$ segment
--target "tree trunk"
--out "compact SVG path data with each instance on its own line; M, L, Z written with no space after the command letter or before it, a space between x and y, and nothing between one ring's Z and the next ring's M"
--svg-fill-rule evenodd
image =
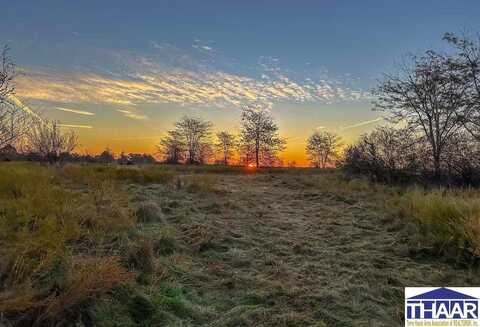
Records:
M439 178L440 176L440 156L438 154L434 154L434 178Z

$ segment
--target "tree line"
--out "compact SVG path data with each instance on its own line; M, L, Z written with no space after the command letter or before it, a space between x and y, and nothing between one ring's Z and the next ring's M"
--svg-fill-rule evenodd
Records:
M467 185L480 185L480 41L465 35L446 33L443 38L450 46L450 50L445 52L429 50L419 55L409 57L394 74L386 74L376 90L374 108L386 114L386 118L390 125L380 127L369 134L363 135L357 143L347 147L342 165L347 173L364 174L375 180L394 182L422 181L432 183Z
M220 131L215 134L215 138L212 138L212 123L196 117L184 116L174 124L174 129L168 131L166 136L161 139L157 147L160 154L166 163L175 164L181 163L194 164L204 164L210 162L212 158L216 157L215 163L226 165L233 164L236 156L237 164L257 167L275 165L280 161L278 154L285 149L286 140L279 135L279 128L268 110L257 107L244 107L241 114L241 129L239 136L227 131Z

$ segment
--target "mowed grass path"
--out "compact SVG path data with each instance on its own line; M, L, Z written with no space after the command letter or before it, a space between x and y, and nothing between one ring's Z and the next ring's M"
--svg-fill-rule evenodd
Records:
M417 252L413 253L406 243L408 236L407 223L389 215L384 204L394 196L393 189L357 181L346 182L333 175L323 174L263 174L243 175L205 174L199 176L193 185L182 184L181 179L175 188L157 185L131 185L129 189L133 203L155 204L161 213L162 220L141 225L142 233L152 238L168 229L176 250L158 259L159 265L167 267L159 279L158 285L171 285L182 290L181 302L186 309L187 314L177 314L180 325L232 326L402 326L404 286L458 286L479 285L478 273Z

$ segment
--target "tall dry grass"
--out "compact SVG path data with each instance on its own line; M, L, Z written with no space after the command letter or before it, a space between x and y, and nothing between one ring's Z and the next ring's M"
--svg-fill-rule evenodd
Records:
M107 178L90 181L86 184L72 185L71 180L65 177L65 169L74 169L22 164L6 164L0 166L0 313L21 325L55 325L65 320L67 315L78 314L78 308L90 299L112 290L115 286L130 280L132 276L120 263L115 256L118 251L116 241L135 226L135 215L128 205L127 194L123 192L114 179ZM88 174L79 168L75 168L77 175Z
M395 208L401 217L412 219L419 228L419 234L422 240L428 243L438 254L452 254L458 257L463 257L466 255L472 258L480 258L480 191L472 189L460 189L456 190L438 189L425 191L417 188L408 191L402 196L395 201Z

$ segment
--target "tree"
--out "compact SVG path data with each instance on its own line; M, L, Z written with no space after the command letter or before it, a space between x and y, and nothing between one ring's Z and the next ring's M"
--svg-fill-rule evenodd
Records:
M278 127L269 112L260 108L251 108L245 107L242 112L242 127L240 139L242 149L249 152L244 154L247 158L254 158L257 169L261 163L268 165L272 158L277 158L277 153L284 150L286 141L278 135Z
M26 135L25 151L39 155L42 160L46 160L51 163L58 161L61 155L70 154L78 146L78 138L74 131L62 132L57 122L55 121L35 120Z
M216 147L221 154L222 156L222 161L225 166L227 166L233 154L233 151L236 145L236 139L234 135L226 131L221 131L216 134L217 138L217 140Z
M196 160L195 162L201 164L207 164L210 160L214 154L214 150L211 144L207 142L203 142L199 144L197 153Z
M184 116L175 125L175 131L185 144L187 155L186 161L190 164L200 162L200 151L204 145L201 145L209 142L210 133L212 124L199 118Z
M175 130L167 131L167 135L161 139L159 145L156 146L159 152L163 157L166 163L177 164L184 160L185 144L180 134Z
M444 150L449 141L463 125L456 112L456 108L463 106L464 96L465 91L456 74L452 73L448 66L448 58L428 50L425 55L418 57L413 57L413 63L411 67L404 65L397 76L387 75L377 91L378 97L375 108L391 114L390 121L397 123L403 123L416 132L424 136L430 148L432 159L433 169L437 177L440 173Z
M29 122L27 113L14 102L10 100L14 93L14 87L13 82L16 75L15 66L9 56L9 47L5 46L0 54L1 59L0 74L0 147L4 147L7 145L11 145L24 135Z
M9 96L9 95L13 94L14 90L13 81L16 75L15 66L8 54L10 49L8 46L4 46L4 47L1 53L0 81L0 103L6 102Z
M455 48L456 52L448 57L448 64L452 74L456 74L459 81L465 89L465 93L464 97L465 101L462 106L457 106L457 112L466 130L474 137L480 141L480 39L474 40L466 35L458 36L451 33L446 33L442 38Z
M423 150L425 142L421 139L409 128L396 128L381 126L370 133L362 135L357 142L346 149L342 164L342 169L346 172L352 174L361 174L369 176L376 181L383 181L388 182L399 181L406 176L414 176L423 169L422 165L425 154Z
M338 156L338 149L341 144L340 137L335 134L331 132L325 131L319 132L317 131L307 139L306 153L313 166L317 168L325 168L329 166L333 166L335 160Z
M133 164L152 164L156 162L155 158L152 156L148 154L144 153L129 153L128 156L129 162L131 162Z
M96 160L97 161L101 163L112 163L115 161L115 157L112 151L107 147L104 151L95 158Z

